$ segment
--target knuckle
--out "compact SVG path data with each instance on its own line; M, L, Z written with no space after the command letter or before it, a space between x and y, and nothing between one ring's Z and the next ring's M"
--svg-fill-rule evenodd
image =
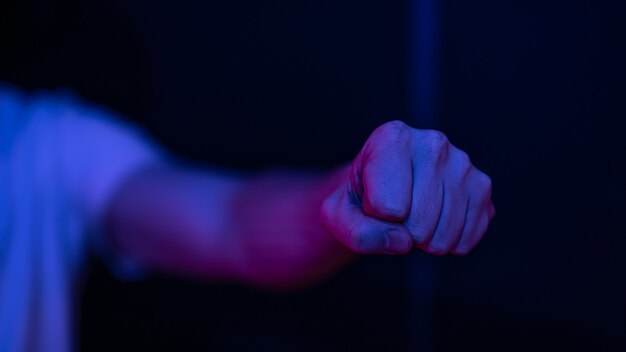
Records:
M427 136L429 141L434 147L438 147L440 149L447 146L449 143L447 136L443 133L439 131L435 130L430 130L427 132Z
M459 161L459 163L464 169L471 168L472 164L469 156L465 151L458 149L456 149Z
M408 129L409 127L407 124L402 121L398 120L394 120L385 123L380 127L386 131L397 133L401 133Z
M443 157L447 156L448 151L449 147L449 141L445 134L441 132L434 130L427 130L425 138L425 148L427 153L434 155L438 157Z
M454 149L456 156L455 167L464 179L468 177L474 169L474 167L471 162L469 155L465 151L455 148Z
M491 178L489 176L482 172L479 172L479 177L480 183L485 190L489 193L491 193L492 186L493 186Z
M394 120L386 123L380 126L377 130L377 135L381 137L385 142L389 144L394 145L398 143L403 143L409 140L410 132L409 134L411 128L403 122L398 120Z

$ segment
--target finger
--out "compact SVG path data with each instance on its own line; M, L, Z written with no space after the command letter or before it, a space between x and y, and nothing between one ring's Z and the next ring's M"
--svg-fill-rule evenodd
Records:
M421 246L426 244L430 241L439 221L443 204L443 185L438 177L438 173L435 168L424 165L419 165L414 169L413 192L411 203L411 207L408 219L403 223L411 234L414 241L417 246Z
M462 235L460 240L456 247L452 249L452 253L456 255L465 255L472 251L480 241L484 235L488 228L489 218L485 211L480 211L475 214L475 219L473 220L471 225L466 227L466 231Z
M444 187L444 199L441 216L434 234L429 244L422 249L431 254L442 255L446 253L457 244L464 229L468 208L468 201L462 192L458 188L447 190Z
M452 250L452 253L456 255L466 255L475 247L485 234L489 223L495 214L495 209L490 198L482 198L475 194L470 200L468 212L466 219L466 225L459 241ZM490 197L491 193L491 189L487 189L487 197Z
M456 255L464 255L470 252L478 243L484 235L488 227L489 223L495 215L495 208L491 200L492 190L492 183L490 178L482 172L479 171L471 175L472 190L470 206L468 213L466 227L458 243L452 251Z
M413 246L412 239L406 228L397 223L373 218L366 215L359 206L352 201L348 193L347 187L341 187L325 201L322 207L322 220L327 229L344 245L355 252L363 254L407 254Z
M444 176L444 189L443 187L444 199L439 222L430 243L422 248L427 252L433 254L441 255L446 253L457 244L465 226L467 213L469 209L469 191L466 189L468 182L471 178L474 167L472 165L468 155L451 144L449 144L449 157L444 171L442 171Z
M412 178L410 134L409 127L397 120L386 124L377 129L368 140L361 157L363 193L362 205L364 214L380 219L391 221L404 221L408 215L411 206Z
M439 221L444 200L443 195L443 183L441 177L441 166L446 163L449 155L450 145L444 133L432 130L418 130L420 137L415 139L414 153L412 157L413 173L413 190L410 213L405 225L412 235L417 246L421 247L430 242Z
M465 217L465 222L463 230L456 243L452 247L450 251L452 254L459 255L463 255L467 254L463 249L465 248L477 231L478 222L479 220L480 210L479 205L475 204L475 202L471 197L468 201L468 204Z

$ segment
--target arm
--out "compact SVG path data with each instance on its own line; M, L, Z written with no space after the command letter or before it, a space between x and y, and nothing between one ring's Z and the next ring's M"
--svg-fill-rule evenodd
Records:
M212 280L241 282L266 288L296 287L316 281L326 276L353 258L355 254L330 235L319 220L320 207L323 201L345 178L348 168L344 167L329 173L309 173L289 171L274 171L251 176L240 175L186 165L169 164L146 168L132 176L121 186L110 205L107 217L107 232L116 249L136 258L146 266L172 273Z
M166 165L146 169L129 178L117 193L109 208L108 232L118 249L134 256L147 265L169 271L217 280L232 280L269 288L297 287L321 279L359 254L405 254L415 246L433 254L467 254L480 240L495 212L491 200L491 183L488 177L473 166L466 154L455 147L439 132L413 129L400 122L390 122L375 130L353 162L326 174L306 174L299 172L269 172L252 176L230 175L225 173L182 166Z

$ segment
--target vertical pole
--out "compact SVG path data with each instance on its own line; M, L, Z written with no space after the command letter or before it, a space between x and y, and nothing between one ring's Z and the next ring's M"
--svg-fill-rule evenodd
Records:
M419 128L439 128L439 79L440 75L439 66L441 24L440 20L441 8L440 0L407 0L408 64L407 109L409 113L410 123ZM429 352L434 350L433 325L435 320L433 309L436 278L436 270L434 259L425 253L421 252L414 252L408 259L408 288L409 296L408 347L409 351Z
M436 128L438 124L439 62L440 50L439 44L441 28L440 15L441 5L439 0L408 0L408 17L408 56L409 60L408 65L409 78L408 91L408 110L414 122L423 127Z

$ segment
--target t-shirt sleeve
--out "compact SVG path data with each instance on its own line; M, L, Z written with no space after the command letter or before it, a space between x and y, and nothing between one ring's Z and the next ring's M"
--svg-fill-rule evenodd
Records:
M133 258L116 251L104 233L104 219L109 205L116 192L129 177L142 169L164 163L167 154L137 126L125 121L114 113L103 108L82 103L75 98L65 98L59 118L59 133L61 137L64 168L70 191L85 221L87 244L93 252L100 256L116 276L123 279L133 279L145 274L144 268Z

